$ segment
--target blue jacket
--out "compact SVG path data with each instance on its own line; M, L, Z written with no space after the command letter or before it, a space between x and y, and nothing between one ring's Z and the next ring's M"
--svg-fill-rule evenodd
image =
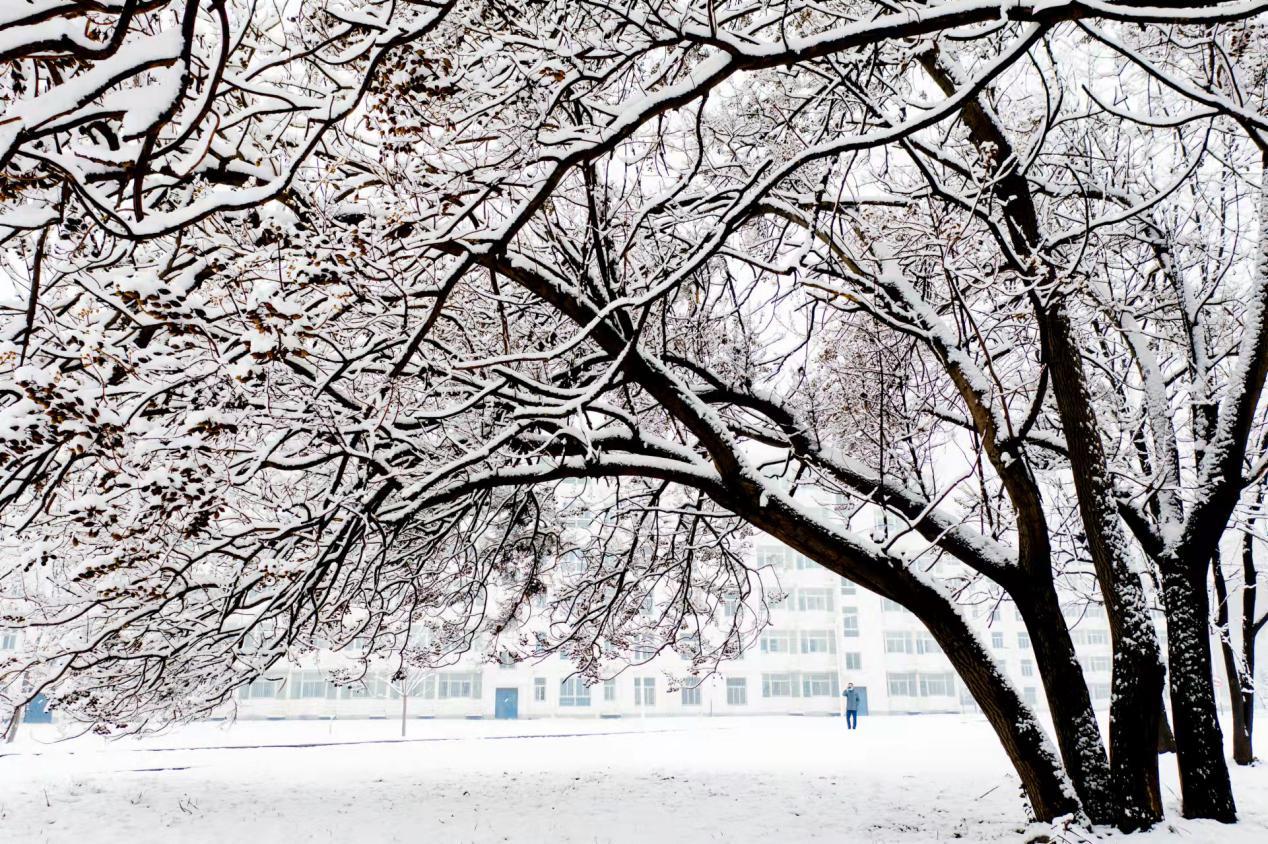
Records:
M842 693L846 700L846 707L847 711L854 711L858 710L861 696L858 689L847 689Z

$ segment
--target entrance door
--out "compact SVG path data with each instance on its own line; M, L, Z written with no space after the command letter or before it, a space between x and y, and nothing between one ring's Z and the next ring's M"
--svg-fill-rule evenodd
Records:
M48 702L46 698L43 694L37 694L26 707L23 716L23 721L27 723L32 723L45 724L52 723L52 715L47 708Z
M858 711L860 716L867 715L868 713L868 696L866 687L856 685L855 689L859 694L859 707Z
M518 719L518 688L497 688L495 694L495 719Z

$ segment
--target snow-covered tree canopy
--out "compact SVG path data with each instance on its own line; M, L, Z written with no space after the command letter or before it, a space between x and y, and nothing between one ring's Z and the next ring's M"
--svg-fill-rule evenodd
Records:
M1000 695L998 730L1023 707L955 611L949 590L1011 595L1036 624L1062 571L1110 608L1121 658L1158 671L1123 701L1158 700L1162 669L1138 566L1176 574L1175 606L1237 512L1240 492L1268 469L1257 408L1268 362L1268 242L1261 239L1268 3L593 1L247 0L15 0L0 11L0 234L7 282L0 321L0 623L28 631L26 651L0 668L0 694L15 704L41 688L65 710L117 727L203 712L286 653L360 640L409 663L436 663L479 643L493 655L524 658L562 648L597 677L635 643L675 647L707 668L764 622L762 610L723 611L770 588L744 548L754 527L916 612L941 641L975 695ZM1022 774L1039 813L1070 806L1068 789ZM1095 776L1071 761L1078 742L1057 738L1085 804ZM858 531L860 509L879 506L898 528ZM941 581L929 572L945 556L970 570Z

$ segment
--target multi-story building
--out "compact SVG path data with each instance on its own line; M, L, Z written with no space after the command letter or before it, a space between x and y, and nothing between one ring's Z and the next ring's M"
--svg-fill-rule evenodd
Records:
M679 715L784 714L822 715L839 713L843 686L851 682L864 691L867 711L875 714L973 711L976 707L933 638L911 613L842 579L795 552L768 539L758 539L753 550L756 565L775 578L784 597L770 608L771 624L743 654L702 679L688 677L688 663L669 651L592 686L574 674L573 664L561 655L510 665L471 662L396 683L385 673L371 672L362 684L338 685L329 678L334 662L281 666L238 693L238 718L544 717L561 716L626 717ZM1006 601L984 600L963 610L1026 700L1042 710L1046 704L1028 634L1015 607ZM1095 705L1109 707L1112 647L1105 615L1098 606L1072 605L1068 619ZM13 631L0 631L0 652L17 647L18 637ZM1217 656L1218 705L1228 705ZM1260 659L1259 688L1268 688L1268 660ZM941 575L955 575L942 563Z
M754 546L755 564L776 578L783 598L770 607L771 624L744 654L703 679L687 677L687 663L669 651L590 687L574 674L573 665L564 655L504 666L473 662L397 684L372 674L363 687L341 687L327 679L320 665L285 668L241 691L237 716L247 718L359 718L440 717L520 717L582 716L603 717L752 714L837 714L841 709L841 691L848 682L863 690L868 713L963 712L976 708L934 638L909 611L834 575L798 553L766 538ZM1025 627L1012 604L1000 602L966 608L966 613L1026 699L1042 709L1046 704ZM1081 606L1073 632L1094 700L1108 706L1110 657L1109 634L1104 614Z

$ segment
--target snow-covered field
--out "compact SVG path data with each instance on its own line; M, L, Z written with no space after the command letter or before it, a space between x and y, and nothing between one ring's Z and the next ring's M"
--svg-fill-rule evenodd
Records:
M961 716L863 718L860 731L848 732L840 719L804 718L497 721L412 721L404 742L393 722L244 722L231 727L203 723L155 738L108 742L91 736L54 744L54 728L31 728L0 755L0 842L165 842L506 842L831 842L1021 841L1041 830L1026 825L1015 778L984 720ZM1164 766L1171 818L1141 842L1268 842L1268 773L1265 768L1235 771L1243 822L1235 827L1178 820L1174 766L1167 757Z

